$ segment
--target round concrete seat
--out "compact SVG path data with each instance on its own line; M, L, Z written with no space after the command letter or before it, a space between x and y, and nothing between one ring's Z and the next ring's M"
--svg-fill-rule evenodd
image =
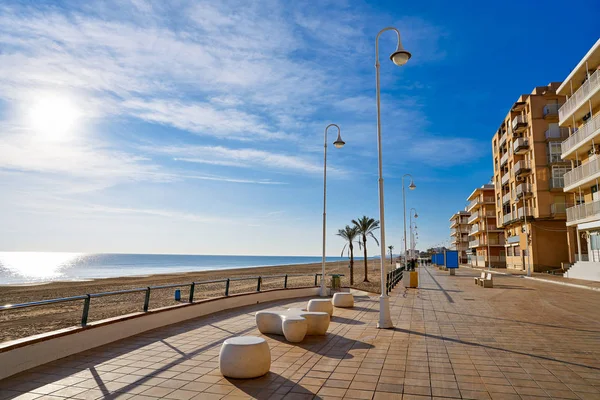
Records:
M225 340L221 348L219 358L219 365L222 376L239 379L246 379L259 377L269 372L271 361L270 349L265 339L252 336L245 336L241 337L236 337Z
M308 301L307 311L316 312L327 312L331 317L333 314L333 306L330 299L312 299Z
M281 323L283 334L287 341L294 343L301 342L304 338L307 332L308 326L307 319L301 316L297 315L283 315L282 318L282 323Z
M333 306L343 308L350 308L354 306L354 299L352 294L350 293L335 293L332 300Z
M309 312L307 311L299 314L306 319L307 323L307 335L326 335L330 322L330 315L326 312Z

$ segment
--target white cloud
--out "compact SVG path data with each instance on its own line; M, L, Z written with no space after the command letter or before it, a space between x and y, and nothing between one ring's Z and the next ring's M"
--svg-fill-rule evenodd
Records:
M416 139L413 143L408 153L413 160L425 162L429 165L436 167L450 167L463 164L468 164L480 159L486 154L481 151L483 144L468 138L452 138L430 137L422 139Z

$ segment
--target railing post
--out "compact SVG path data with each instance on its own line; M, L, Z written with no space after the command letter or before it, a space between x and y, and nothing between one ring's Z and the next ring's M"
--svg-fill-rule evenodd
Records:
M286 273L284 280L284 289L287 289L288 277L288 276Z
M230 279L228 278L226 281L225 291L225 295L226 297L229 296L230 283Z
M83 328L87 325L90 303L91 298L90 294L87 294L87 298L84 301L81 324Z
M316 273L315 275L314 286L318 286L317 281L318 274Z
M151 289L150 287L147 287L145 296L145 300L143 310L145 312L147 312L149 308L150 295Z
M195 282L192 282L190 288L189 299L189 303L193 303L194 294L195 288Z
M257 290L255 291L260 292L261 290L261 281L262 279L260 275L257 280Z

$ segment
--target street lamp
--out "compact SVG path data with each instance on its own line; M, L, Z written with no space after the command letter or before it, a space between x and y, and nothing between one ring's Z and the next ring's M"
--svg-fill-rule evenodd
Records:
M411 180L409 187L410 190L414 190L416 187L412 175L407 173L402 176L402 187L403 209L403 213L404 235L404 270L407 271L407 247L406 224L406 207L405 194L404 177L410 176Z
M337 127L338 133L337 139L332 144L337 148L342 148L345 143L341 138L341 131L338 125L334 124L330 124L325 128L324 137L324 186L323 209L323 220L322 225L323 229L322 242L322 270L320 292L320 296L324 297L327 296L326 290L325 279L325 272L326 250L326 184L327 148L327 133L329 128L333 126Z
M384 194L382 168L381 120L380 93L380 85L379 38L382 33L389 30L395 31L397 35L397 48L395 52L391 54L390 58L393 63L399 66L404 65L412 55L403 49L401 42L400 33L395 27L388 27L383 29L377 34L375 42L376 58L376 92L377 114L378 151L379 187L379 202L380 224L380 245L381 255L380 262L381 284L380 307L379 320L377 328L393 328L389 306L389 298L386 293L385 270L385 231L384 208Z
M412 222L413 212L414 210L414 215L415 219L418 218L418 214L414 208L409 209L409 222L410 242L410 248L411 260L413 256L413 226Z

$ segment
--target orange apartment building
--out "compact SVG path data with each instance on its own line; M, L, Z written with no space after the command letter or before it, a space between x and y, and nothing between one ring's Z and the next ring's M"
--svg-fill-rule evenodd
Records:
M562 129L568 130L570 136L561 144L562 159L569 163L571 169L564 177L565 184L564 190L571 205L567 210L567 220L570 262L575 263L564 275L573 278L600 281L600 106L600 40L598 40L567 77L557 91L561 95L565 95L567 99L559 110L559 124Z
M568 135L568 130L560 127L558 114L559 108L565 101L565 96L557 94L560 83L553 82L546 86L537 87L529 94L521 95L512 106L492 139L496 214L498 225L502 224L506 240L506 267L531 272L536 271L540 272L560 268L562 263L569 260L566 230L566 219L567 197L563 191L565 174L571 170L571 164L564 161L561 157L561 143Z
M469 203L466 210L471 213L468 220L470 233L469 250L471 265L475 267L506 267L504 232L502 228L498 226L497 220L494 184L487 184L475 189L468 198Z
M450 225L451 247L458 251L459 257L459 263L466 263L468 259L469 239L470 229L468 220L470 216L470 213L466 211L459 211L450 218Z

